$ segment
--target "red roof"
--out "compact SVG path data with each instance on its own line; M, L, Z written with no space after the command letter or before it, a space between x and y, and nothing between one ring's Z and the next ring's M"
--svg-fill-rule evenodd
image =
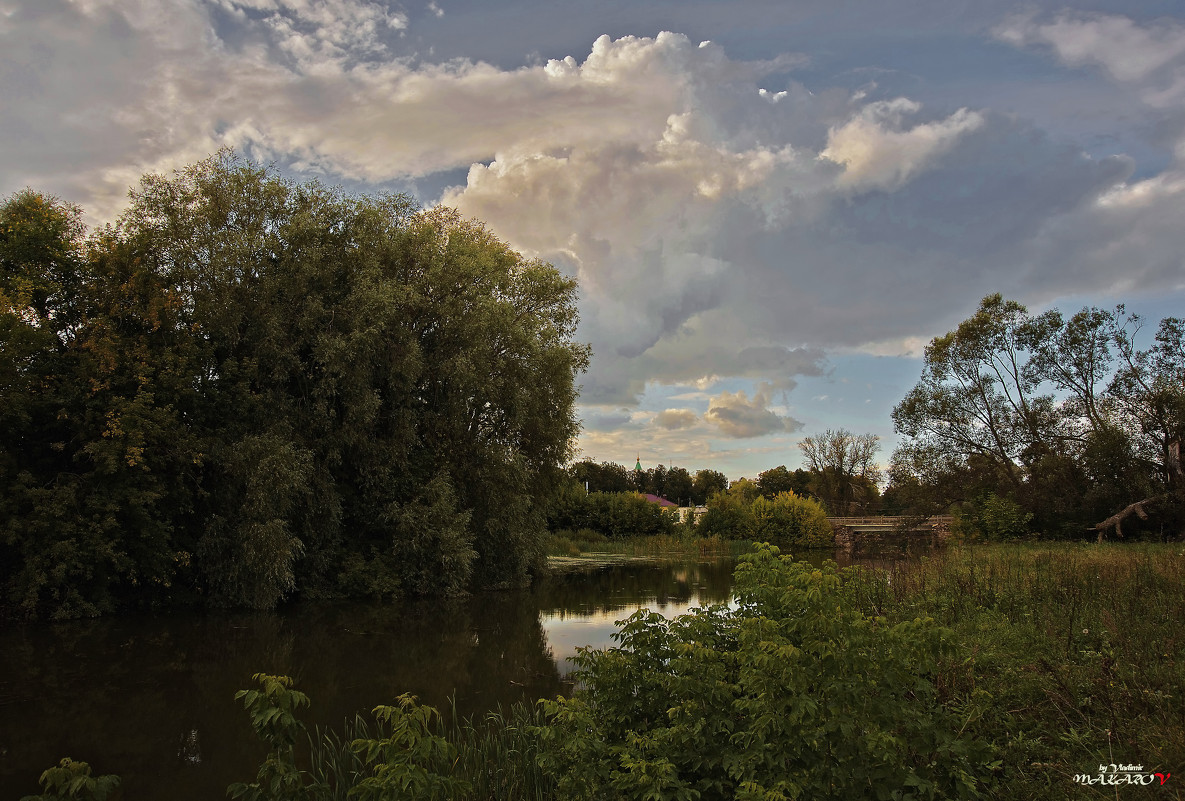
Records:
M647 501L658 504L663 507L673 507L677 508L679 505L659 496L653 494L647 493L642 496L647 500Z

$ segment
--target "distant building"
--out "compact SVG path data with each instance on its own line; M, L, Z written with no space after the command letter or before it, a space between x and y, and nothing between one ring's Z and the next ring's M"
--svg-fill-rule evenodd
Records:
M664 508L678 508L679 505L665 498L649 493L643 493L642 496L648 501L652 503L656 503Z

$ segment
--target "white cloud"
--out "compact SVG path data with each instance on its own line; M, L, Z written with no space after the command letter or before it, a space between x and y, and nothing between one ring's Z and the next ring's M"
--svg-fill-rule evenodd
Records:
M1140 25L1125 16L1082 13L1064 13L1049 22L1041 22L1031 15L1014 17L996 29L997 38L1017 46L1048 45L1063 63L1072 66L1098 65L1117 81L1142 86L1141 95L1145 102L1158 107L1178 106L1185 98L1185 23L1164 19L1148 25Z
M1040 23L1031 16L1014 17L996 29L999 39L1017 46L1044 44L1051 46L1062 61L1071 66L1100 65L1119 81L1138 81L1185 56L1185 24L1163 21L1147 26L1140 26L1127 17L1101 14L1062 14L1050 22Z
M852 119L830 131L827 146L821 153L821 157L844 165L845 170L838 180L839 186L856 190L880 189L890 191L898 188L927 167L937 158L950 151L960 136L981 126L985 119L979 114L962 108L943 120L905 127L905 119L921 110L920 104L905 98L870 103L862 108Z
M0 76L4 77L0 187L8 193L29 184L81 203L99 219L112 215L139 174L188 164L224 145L337 181L383 182L467 169L464 182L442 199L483 220L517 249L552 261L581 280L582 336L595 346L592 371L582 379L587 404L633 405L649 386L696 383L701 392L730 377L762 380L788 391L799 377L822 372L825 345L886 353L912 352L991 290L1040 296L1112 286L1118 262L1135 286L1176 286L1185 235L1176 219L1181 179L1172 171L1127 185L1129 160L1086 158L1080 148L992 110L921 105L917 100L801 83L785 77L798 57L753 64L732 59L721 46L675 34L595 40L587 53L510 70L470 60L420 64L399 45L407 17L370 0L157 0L80 2L17 13L0 21ZM1111 24L1156 55L1108 70L1137 79L1140 92L1164 92L1178 66L1177 28ZM764 402L717 394L714 427L762 426L778 415ZM1099 18L1066 18L1063 28L1017 27L1010 41L1061 46L1074 59L1069 25L1101 25ZM745 408L751 416L730 424L725 411ZM1127 64L1103 47L1097 58Z

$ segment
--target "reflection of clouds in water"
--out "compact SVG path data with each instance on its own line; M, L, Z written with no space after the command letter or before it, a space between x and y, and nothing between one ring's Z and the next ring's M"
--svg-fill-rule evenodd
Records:
M566 676L576 668L571 659L582 646L600 649L615 647L618 643L611 637L618 627L616 622L623 621L642 608L657 612L669 619L687 613L693 609L713 605L711 601L701 600L698 596L686 602L660 602L653 600L580 614L568 611L541 614L541 623L551 652L561 676ZM736 601L730 598L728 608L736 608Z

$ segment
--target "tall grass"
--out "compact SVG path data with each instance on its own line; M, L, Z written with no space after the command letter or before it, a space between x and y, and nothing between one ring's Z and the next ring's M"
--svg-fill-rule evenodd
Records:
M542 801L555 796L555 781L539 768L536 758L538 741L536 729L547 722L539 706L518 702L505 713L500 709L478 717L461 718L454 706L436 719L435 735L446 738L456 749L457 757L451 768L451 776L469 784L470 791L451 797L458 801L490 801L494 799L512 799L516 801ZM382 735L374 721L358 715L345 721L340 730L318 728L309 733L310 756L309 773L313 783L325 786L316 795L317 801L348 801L353 798L349 793L369 772L351 745L354 741L374 739Z
M848 586L868 611L897 621L926 615L951 628L963 647L960 662L946 665L939 679L952 703L965 711L967 728L995 743L1001 761L1000 798L1056 798L1111 797L1115 788L1078 786L1072 777L1114 763L1142 765L1149 771L1173 771L1185 779L1185 555L1182 545L1093 545L1089 544L962 546L887 573L867 572ZM1174 788L1181 799L1182 782Z

